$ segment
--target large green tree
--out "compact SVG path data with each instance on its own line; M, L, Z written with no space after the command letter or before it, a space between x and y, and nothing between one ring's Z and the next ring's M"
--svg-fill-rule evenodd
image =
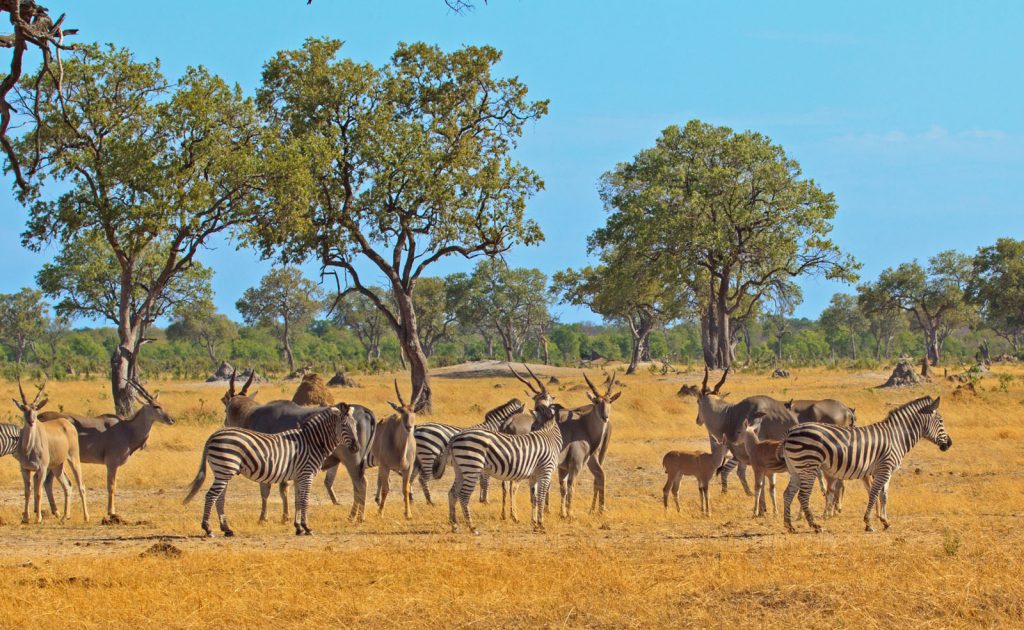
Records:
M384 315L369 298L360 293L347 296L336 305L332 314L334 323L338 326L351 330L365 349L367 361L381 358L382 340L389 327ZM377 287L371 287L370 291L374 293L379 301L387 300L387 291Z
M682 128L673 125L664 130L653 148L642 151L630 162L619 165L602 178L601 194L609 214L607 225L590 236L590 247L597 250L612 247L630 251L651 269L658 270L667 284L676 283L691 290L699 307L705 363L712 368L726 368L734 362L737 322L754 316L761 301L781 291L794 277L819 273L830 279L854 280L858 264L828 239L837 207L834 197L803 176L798 163L764 135L749 131L738 133L694 120Z
M48 306L39 290L24 288L16 293L8 294L0 294L0 343L8 347L19 368L26 357L27 352L46 335L48 322L47 314Z
M204 299L177 308L174 314L175 319L166 329L167 337L172 340L182 340L201 345L214 365L220 364L225 355L225 345L238 338L238 325L226 315L217 312L212 300Z
M867 322L867 330L874 340L876 361L890 358L892 345L898 335L908 329L907 315L899 306L877 294L869 283L858 286L858 294L857 299L858 309Z
M270 270L261 280L258 286L247 289L236 303L236 307L247 324L270 327L276 330L281 344L281 350L291 373L295 370L293 343L296 334L306 329L323 309L323 296L319 286L303 276L300 270L294 267L282 267Z
M968 298L980 308L986 324L1010 343L1015 354L1020 352L1024 333L1024 241L1001 237L993 246L980 247L972 262L973 270L968 286Z
M829 306L824 309L819 320L827 341L829 342L833 362L835 359L837 343L844 341L849 344L850 357L856 361L859 337L868 329L868 322L859 308L855 297L850 295L837 293L832 296Z
M924 335L926 355L932 366L937 365L946 339L956 328L972 324L976 316L976 309L967 302L967 289L973 273L971 257L949 249L930 258L927 269L915 261L884 270L876 282L864 284L860 291L860 299L864 309L871 312L887 309L900 309L911 314L915 323Z
M54 265L45 274L46 292L62 297L65 312L97 312L117 327L118 344L111 358L111 387L117 412L126 414L132 409L134 392L128 380L137 375L137 361L145 330L176 281L195 273L195 256L216 234L248 221L266 178L257 150L263 130L253 101L202 68L189 68L178 82L169 83L161 73L157 62L141 63L127 50L91 47L63 61L63 90L59 90L52 76L25 77L20 91L39 89L39 123L16 142L18 153L29 159L38 154L41 189L27 201L31 214L22 242L36 251L57 242L66 248L55 260L74 263L104 288L102 298ZM86 250L97 257L91 261L80 258Z
M470 46L448 53L424 44L400 45L387 64L378 67L339 57L340 41L310 38L300 50L279 52L266 64L258 99L268 122L281 132L273 156L288 163L293 177L277 189L263 219L252 224L251 238L266 255L293 262L314 256L328 272L337 273L340 294L361 293L380 310L395 333L410 367L413 395L428 412L432 401L426 356L421 345L414 296L418 279L435 263L451 256L470 258L498 255L518 243L536 243L543 237L536 223L525 217L525 201L543 185L539 176L510 157L525 124L546 114L547 102L527 100L527 87L516 78L496 78L492 73L501 56L494 48ZM367 272L383 276L392 299L382 300L365 279Z
M416 312L421 346L426 356L430 358L437 344L449 338L457 319L457 303L460 297L455 289L451 278L423 277L418 282L413 301Z

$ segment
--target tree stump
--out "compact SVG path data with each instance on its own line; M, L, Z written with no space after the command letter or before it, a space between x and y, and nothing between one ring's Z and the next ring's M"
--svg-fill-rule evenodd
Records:
M901 360L894 369L886 383L880 386L882 388L901 387L917 385L921 382L921 378L915 372L914 367L909 360Z

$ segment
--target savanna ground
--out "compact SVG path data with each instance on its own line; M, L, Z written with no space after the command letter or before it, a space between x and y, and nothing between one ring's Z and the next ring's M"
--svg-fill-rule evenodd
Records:
M733 402L758 392L782 399L836 397L855 407L861 424L881 419L889 407L924 394L943 395L942 412L955 446L945 454L924 441L911 453L891 485L890 531L868 534L863 531L864 489L851 483L842 515L826 522L826 534L785 534L780 517L750 518L751 502L735 482L725 496L714 486L711 518L701 518L695 482L684 483L682 514L663 512L661 455L674 448L707 449L706 433L695 423L696 401L674 395L682 382L699 383L699 374L620 376L625 391L613 409L613 438L607 460L608 502L606 515L588 515L591 476L585 471L577 495L577 519L568 523L551 514L546 534L533 534L528 523L502 523L496 503L472 506L483 535L449 533L446 499L452 473L433 485L439 506L426 506L417 488L412 521L402 518L399 497L393 493L383 517L372 509L359 527L346 521L352 492L343 471L337 480L343 506L331 506L320 483L315 484L310 514L315 536L296 538L290 524L258 524L258 486L239 478L229 487L228 512L237 538L199 538L202 497L181 506L184 489L195 474L203 441L221 423L223 386L178 382L150 383L179 423L155 426L148 445L121 470L118 507L127 524L101 526L105 503L103 467L85 465L92 522L84 524L76 498L66 524L21 525L21 478L14 458L0 459L0 627L232 626L253 627L410 625L427 627L564 626L610 627L815 625L863 627L1020 626L1024 621L1024 449L1024 369L996 366L995 371L1015 375L1004 392L995 377L984 378L977 398L956 399L947 380L901 391L874 389L888 374L795 369L793 379L773 380L762 375L732 374L725 388ZM463 424L477 423L483 411L523 392L511 378L437 379L434 420ZM51 407L97 413L110 409L105 382L50 383ZM332 389L334 395L385 413L392 376L360 377L361 389ZM578 371L559 369L558 402L576 406L586 402ZM259 400L291 396L295 383L259 386ZM162 540L182 552L178 555L143 553ZM528 493L520 492L519 515L529 516ZM7 382L0 389L5 401L16 389ZM820 513L823 498L816 492L812 507ZM7 421L17 421L8 402ZM377 474L370 470L371 493Z

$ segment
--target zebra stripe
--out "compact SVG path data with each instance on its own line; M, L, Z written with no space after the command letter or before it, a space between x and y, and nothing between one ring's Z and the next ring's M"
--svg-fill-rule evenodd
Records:
M504 404L487 412L483 422L469 427L461 427L440 423L428 423L415 426L414 433L417 449L413 477L418 478L427 503L433 505L428 483L432 479L437 479L433 475L435 462L455 436L467 430L480 429L497 432L508 419L524 411L525 407L523 401L513 398ZM485 478L481 483L481 500L486 496L487 482Z
M0 424L0 457L16 453L22 427L10 424Z
M297 535L312 533L307 523L308 494L314 477L327 457L342 443L353 452L358 448L354 433L354 421L350 406L342 404L322 411L302 421L298 428L274 434L267 434L240 428L223 428L213 433L205 444L198 473L183 503L189 502L198 492L205 478L207 462L214 475L214 480L206 496L201 526L207 536L213 536L208 521L212 507L216 503L221 529L226 536L233 536L224 511L227 484L238 474L261 483L277 483L296 480L294 525Z
M479 533L473 524L469 508L469 500L478 481L488 475L504 481L531 481L532 520L535 530L543 530L543 514L553 473L557 467L562 446L561 430L554 418L550 418L539 431L518 435L512 435L480 429L467 430L454 437L443 455L435 461L434 476L440 476L448 459L452 460L456 478L449 492L449 513L453 532L458 529L455 507L456 499L461 504L463 515L471 531Z
M922 437L936 444L943 452L951 446L952 440L945 431L943 419L938 412L939 399L924 397L905 404L889 413L883 421L863 427L849 428L826 424L810 423L798 425L789 432L783 445L783 453L790 475L790 482L784 495L785 507L784 516L786 527L793 532L790 511L792 499L799 492L800 505L809 525L817 531L822 530L815 522L809 508L809 498L819 471L834 479L872 479L864 518L866 531L872 531L871 512L877 499L879 507L879 519L885 528L889 527L886 511L889 481L906 455Z

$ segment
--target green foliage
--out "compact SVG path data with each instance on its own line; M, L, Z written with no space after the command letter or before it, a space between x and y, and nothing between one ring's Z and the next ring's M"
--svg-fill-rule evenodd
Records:
M246 323L250 325L270 327L277 331L283 352L290 370L294 370L294 356L292 345L295 336L311 324L313 319L323 308L323 296L318 286L303 276L300 270L294 267L278 267L270 270L261 280L259 286L247 289L236 303L236 307Z
M40 291L23 287L19 292L10 294L0 294L0 342L19 365L25 360L27 351L43 338L47 330L48 321L47 314L48 307Z
M1015 353L1019 351L1021 338L1024 333L1024 241L1001 237L995 245L980 248L972 263L972 272L968 287L968 299L980 308L986 324L1011 343Z

